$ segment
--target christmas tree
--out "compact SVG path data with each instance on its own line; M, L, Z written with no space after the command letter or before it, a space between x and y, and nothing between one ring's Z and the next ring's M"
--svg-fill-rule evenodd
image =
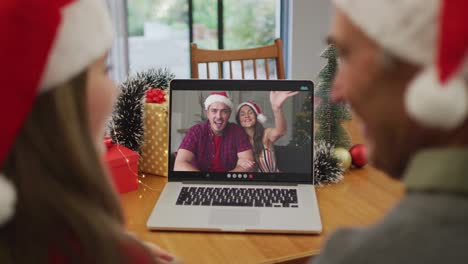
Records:
M311 117L313 101L312 94L311 92L305 96L304 101L301 108L301 111L297 112L294 124L294 130L293 137L290 143L290 145L298 147L301 146L311 145L311 134L310 134L312 123Z
M332 83L338 67L337 57L337 53L334 45L329 45L322 53L320 57L327 59L328 61L324 68L318 74L319 82L314 93L320 99L315 114L315 116L318 126L315 136L316 141L320 141L322 140L334 147L342 147L348 150L352 142L346 130L342 127L341 123L346 120L351 120L351 115L349 109L344 103L332 103L330 100L330 92Z

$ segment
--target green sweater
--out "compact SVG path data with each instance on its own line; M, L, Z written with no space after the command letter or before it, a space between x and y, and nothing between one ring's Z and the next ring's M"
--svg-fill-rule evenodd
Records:
M313 264L358 263L376 263L380 264L395 263L427 264L456 263L468 263L468 148L448 148L426 150L415 155L405 172L404 181L407 187L406 195L395 208L393 208L381 222L368 228L352 229L342 229L331 235L321 254L314 259Z

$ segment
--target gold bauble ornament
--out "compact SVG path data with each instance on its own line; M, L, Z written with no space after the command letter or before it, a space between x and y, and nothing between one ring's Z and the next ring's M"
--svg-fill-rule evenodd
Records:
M348 150L347 150L343 148L339 147L334 149L333 154L336 159L338 159L340 165L343 170L346 170L350 168L352 162L352 158L351 155Z

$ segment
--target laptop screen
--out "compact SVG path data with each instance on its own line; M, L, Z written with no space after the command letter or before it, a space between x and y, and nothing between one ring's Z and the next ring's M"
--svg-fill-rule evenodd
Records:
M170 85L170 108L169 181L217 181L250 182L254 181L269 182L295 182L312 183L313 139L313 85L312 81L273 80L173 80Z

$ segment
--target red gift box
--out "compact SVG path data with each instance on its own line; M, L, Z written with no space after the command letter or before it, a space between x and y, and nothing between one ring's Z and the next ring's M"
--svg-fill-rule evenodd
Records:
M105 155L105 160L109 168L115 185L118 191L121 193L137 190L138 186L138 180L137 176L138 168L138 161L139 157L138 153L127 148L121 145L113 144L109 144L106 142L107 147L107 151Z

